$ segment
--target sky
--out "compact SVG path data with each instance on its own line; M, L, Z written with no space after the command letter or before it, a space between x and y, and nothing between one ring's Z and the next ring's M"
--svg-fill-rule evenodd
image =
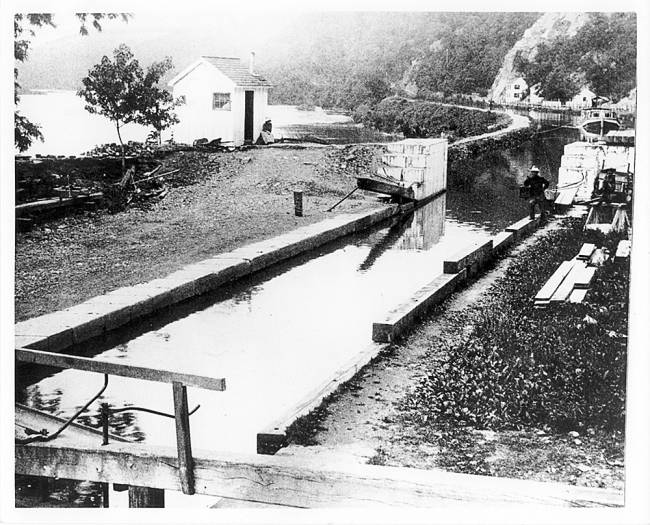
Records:
M199 27L209 28L216 33L230 34L239 41L247 41L257 45L271 37L282 33L300 13L296 12L261 12L253 14L239 11L224 13L218 13L207 11L184 11L174 12L172 17L168 12L154 11L135 11L127 24L118 19L101 21L103 32L113 34L145 33L153 35L170 31L186 33L188 37ZM57 40L79 35L79 21L71 12L53 12L57 28L47 27L39 28L32 41L35 48L48 45Z

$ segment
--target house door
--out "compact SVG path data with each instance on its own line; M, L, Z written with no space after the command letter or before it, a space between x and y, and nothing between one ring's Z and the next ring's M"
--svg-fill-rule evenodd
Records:
M244 139L245 143L252 143L253 141L254 104L254 91L245 91L245 104L244 127Z

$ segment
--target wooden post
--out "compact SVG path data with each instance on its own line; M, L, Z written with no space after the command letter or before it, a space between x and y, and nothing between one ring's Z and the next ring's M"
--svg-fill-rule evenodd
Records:
M293 193L294 199L295 216L302 217L303 215L303 192L301 191L294 191Z
M133 486L129 486L128 492L129 508L164 508L164 490L160 489L145 487Z
M36 478L36 483L38 495L41 502L45 502L49 500L50 492L51 478L43 477L40 476Z
M194 494L194 476L189 421L189 416L186 386L174 380L173 385L174 409L176 425L176 435L177 441L179 476L183 493L188 494Z
M109 483L103 482L101 484L100 482L101 491L101 495L102 507L105 508L109 508L109 491L110 493L109 487L110 487Z
M102 403L100 412L102 427L103 440L102 445L109 445L109 425L110 411L108 403Z

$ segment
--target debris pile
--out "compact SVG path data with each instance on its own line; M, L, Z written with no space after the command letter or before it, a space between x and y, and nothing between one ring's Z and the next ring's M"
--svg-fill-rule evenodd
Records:
M143 142L128 141L124 146L124 154L129 157L152 156L158 149L158 145L150 142L141 143ZM85 156L97 158L120 157L122 153L120 145L115 143L104 144L98 145L89 151L85 153Z
M387 151L385 147L381 145L363 145L351 144L339 149L334 149L327 154L327 162L319 168L323 175L335 173L341 176L354 177L364 175L369 175L375 172L381 159L381 154Z

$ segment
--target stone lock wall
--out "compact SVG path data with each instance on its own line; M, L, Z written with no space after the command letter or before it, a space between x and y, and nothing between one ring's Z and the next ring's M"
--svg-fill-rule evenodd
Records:
M407 139L403 141L387 144L388 152L382 155L382 162L377 172L377 176L393 178L399 181L406 187L413 187L415 199L420 200L445 190L447 182L447 148L448 144L446 139Z

